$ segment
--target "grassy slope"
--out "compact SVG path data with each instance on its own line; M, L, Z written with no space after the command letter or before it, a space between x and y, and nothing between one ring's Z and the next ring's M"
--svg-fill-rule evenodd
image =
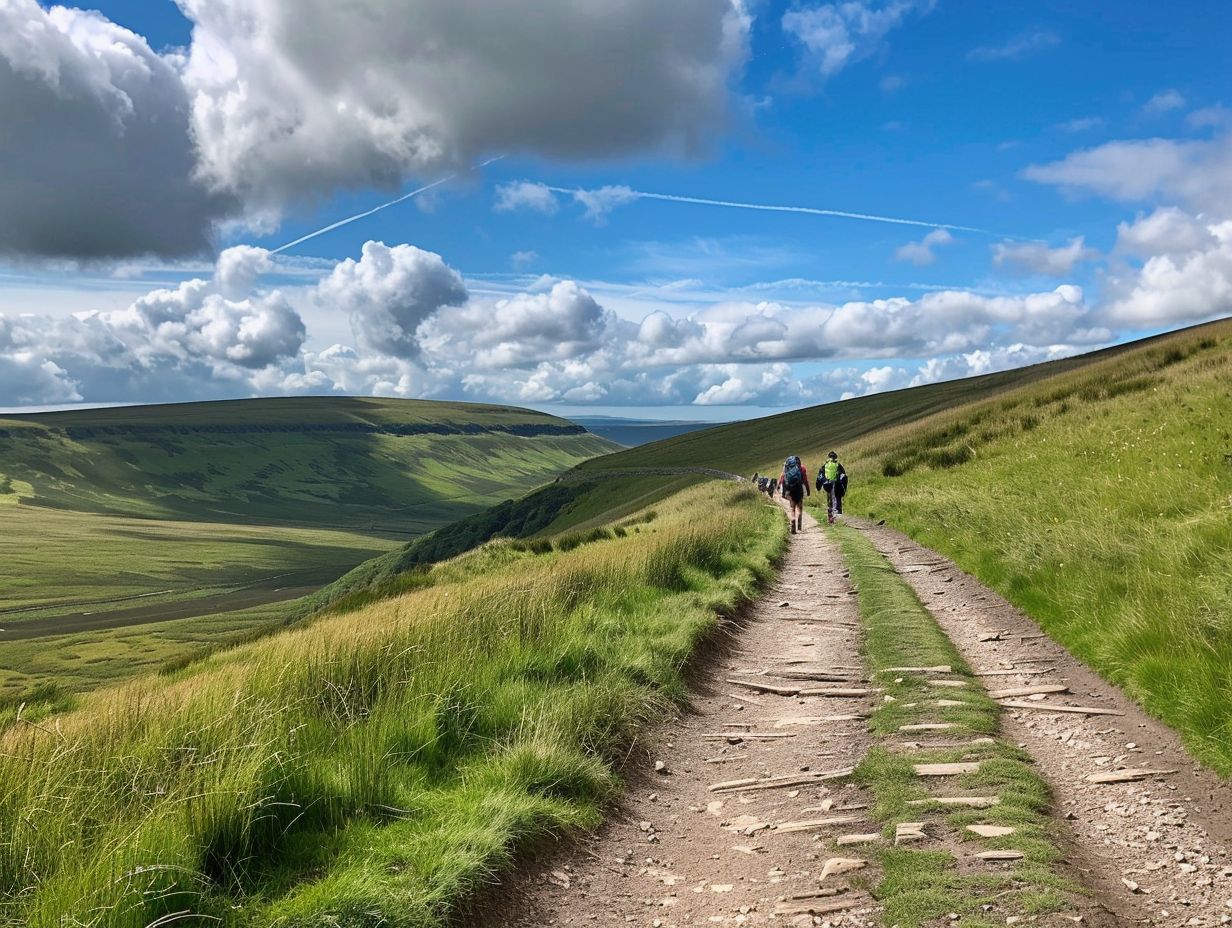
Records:
M841 450L857 439L872 432L914 422L940 412L1038 382L1135 349L1130 346L1119 346L1098 352L1009 371L890 392L801 409L764 418L729 424L602 456L579 466L583 472L649 467L708 466L747 476L755 471L776 473L787 453L800 453L808 466L832 449Z
M463 513L478 511L515 489L528 489L567 466L615 447L557 418L528 410L472 404L337 397L270 399L136 407L56 413L0 419L0 475L30 485L34 503L40 506L153 518L331 527L406 537L423 533ZM423 428L453 429L455 434L415 434ZM559 434L518 435L516 431L530 429Z
M1232 566L1232 352L1232 323L1222 323L990 402L910 427L872 436L851 449L848 464L854 475L850 509L882 517L956 560L1036 618L1051 635L1181 733L1195 754L1225 774L1232 774Z
M0 537L0 630L55 620L54 632L74 635L66 650L51 654L46 641L5 641L0 650L0 693L54 678L81 688L159 664L202 646L202 627L216 630L224 640L281 617L286 610L253 603L303 593L409 538L530 489L584 459L614 447L604 440L574 432L571 423L531 411L481 405L353 398L299 398L105 409L0 419L0 507L6 531ZM202 619L146 625L163 607L170 616L200 611ZM107 614L118 628L78 633ZM427 426L456 434L408 434ZM71 650L80 660L60 659Z
M839 450L853 481L848 511L882 517L951 557L1034 616L1047 631L1108 678L1122 685L1149 710L1180 731L1195 754L1226 774L1232 772L1232 565L1232 323L1223 321L1024 371L862 398L697 433L590 461L580 470L597 475L604 468L705 465L744 473L776 466L789 453L801 453L811 467L831 448Z
M696 645L715 626L715 614L751 597L785 538L782 520L745 488L713 483L659 504L656 517L592 544L539 554L503 541L431 569L423 588L213 657L174 676L95 693L51 728L18 725L0 740L0 925L59 926L66 917L94 928L136 928L183 910L221 918L229 925L437 925L521 843L597 818L599 804L615 787L612 765L645 719L683 692L682 667Z

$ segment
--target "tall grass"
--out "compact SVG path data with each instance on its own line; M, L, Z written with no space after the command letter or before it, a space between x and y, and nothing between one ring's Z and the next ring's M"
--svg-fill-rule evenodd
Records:
M12 725L0 739L0 924L139 928L165 921L238 925L436 925L526 842L566 828L593 824L617 783L613 765L643 722L683 692L682 667L721 612L751 596L783 540L783 527L749 490L712 484L657 504L658 517L636 534L595 541L569 552L533 553L502 541L435 568L435 585L260 641L173 674L94 694L69 715Z
M1051 634L1106 677L1122 685L1150 711L1180 732L1193 753L1226 775L1232 771L1232 533L1232 324L1207 328L963 410L876 435L849 450L847 465L853 476L850 510L886 518L924 543L946 553L1032 615Z

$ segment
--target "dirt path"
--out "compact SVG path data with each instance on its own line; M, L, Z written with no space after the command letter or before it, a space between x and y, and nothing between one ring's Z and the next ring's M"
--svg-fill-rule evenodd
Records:
M689 710L651 735L628 765L629 791L596 835L562 846L504 889L484 915L467 923L485 928L535 928L539 926L868 925L880 923L881 910L868 892L881 876L874 868L826 875L843 858L861 859L860 844L836 847L835 838L882 831L866 815L871 796L826 775L848 773L876 743L865 720L880 702L860 656L863 634L854 593L839 550L806 515L806 530L793 538L778 578L742 623L727 626L732 648L698 681ZM991 692L1038 684L1069 687L1066 693L1003 695L1002 737L1028 751L1052 787L1054 814L1065 823L1063 870L1092 895L1038 924L1210 926L1232 923L1232 860L1226 855L1232 823L1226 785L1185 756L1176 736L1038 632L1031 620L945 559L889 529L856 522L918 595L980 676L973 678ZM1085 779L1129 768L1176 771L1126 783L1093 783ZM1040 710L1054 704L1101 709L1113 714L1067 714ZM810 689L865 689L859 696L807 695ZM758 691L757 686L804 690L796 695ZM1026 914L1007 917L1007 924L1036 920Z
M982 677L990 690L1041 684L1066 685L1068 692L1002 700L1003 704L1024 703L1032 708L1010 706L1002 717L1003 732L1029 752L1050 783L1056 810L1071 827L1073 857L1086 883L1096 889L1104 905L1127 924L1211 926L1232 923L1232 796L1226 783L1188 757L1175 733L1143 712L1120 690L1104 681L1041 632L1031 619L940 555L889 528L852 520L906 579L976 671L995 675ZM1122 784L1095 784L1086 779L1126 768L1145 768L1175 772ZM1042 711L1051 704L1102 708L1116 715L1092 715Z
M740 628L732 627L735 647L696 692L689 712L651 737L630 765L628 794L599 833L580 845L562 849L558 858L510 889L485 926L641 925L650 926L814 924L808 910L825 911L836 899L818 893L845 886L844 911L827 916L832 924L865 925L874 920L876 907L861 885L868 872L820 877L830 854L825 840L838 834L877 830L863 815L867 800L855 787L826 784L825 773L853 768L868 747L865 716L872 697L786 696L762 693L731 681L815 689L860 685L859 621L838 551L812 522L794 539L777 580ZM715 783L783 776L800 782L769 788L714 790ZM804 681L770 674L830 670L841 682ZM785 824L839 819L835 824Z

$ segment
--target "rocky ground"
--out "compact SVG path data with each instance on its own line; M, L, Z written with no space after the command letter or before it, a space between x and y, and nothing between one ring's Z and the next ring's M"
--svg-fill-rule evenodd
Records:
M870 684L861 656L862 631L854 594L838 549L807 516L806 530L794 536L776 582L740 621L727 623L720 650L701 668L688 710L648 736L627 765L628 792L598 833L561 846L498 892L471 925L515 926L866 925L881 924L882 911L871 893L879 878L874 854L860 854L868 843L892 840L867 815L874 798L844 780L873 744L866 719L884 697ZM1063 842L1065 875L1084 887L1088 897L1038 924L1218 925L1232 922L1232 862L1227 855L1231 825L1226 786L1187 757L1174 736L1040 633L1031 620L941 557L883 526L859 525L913 588L975 670L987 690L1003 704L1002 736L1028 751L1050 784ZM1000 862L968 854L960 865L996 868ZM1036 916L995 914L1010 924L1033 922Z

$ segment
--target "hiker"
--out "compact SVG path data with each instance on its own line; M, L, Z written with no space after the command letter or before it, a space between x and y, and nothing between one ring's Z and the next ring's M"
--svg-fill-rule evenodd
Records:
M803 500L805 495L811 495L808 483L807 473L799 457L793 454L786 459L780 479L781 493L782 497L790 501L791 521L791 533L794 534L802 530Z
M846 492L848 479L845 470L839 461L836 452L830 451L817 479L819 491L823 489L827 492L827 519L830 524L834 523L835 517L843 514L842 501Z

